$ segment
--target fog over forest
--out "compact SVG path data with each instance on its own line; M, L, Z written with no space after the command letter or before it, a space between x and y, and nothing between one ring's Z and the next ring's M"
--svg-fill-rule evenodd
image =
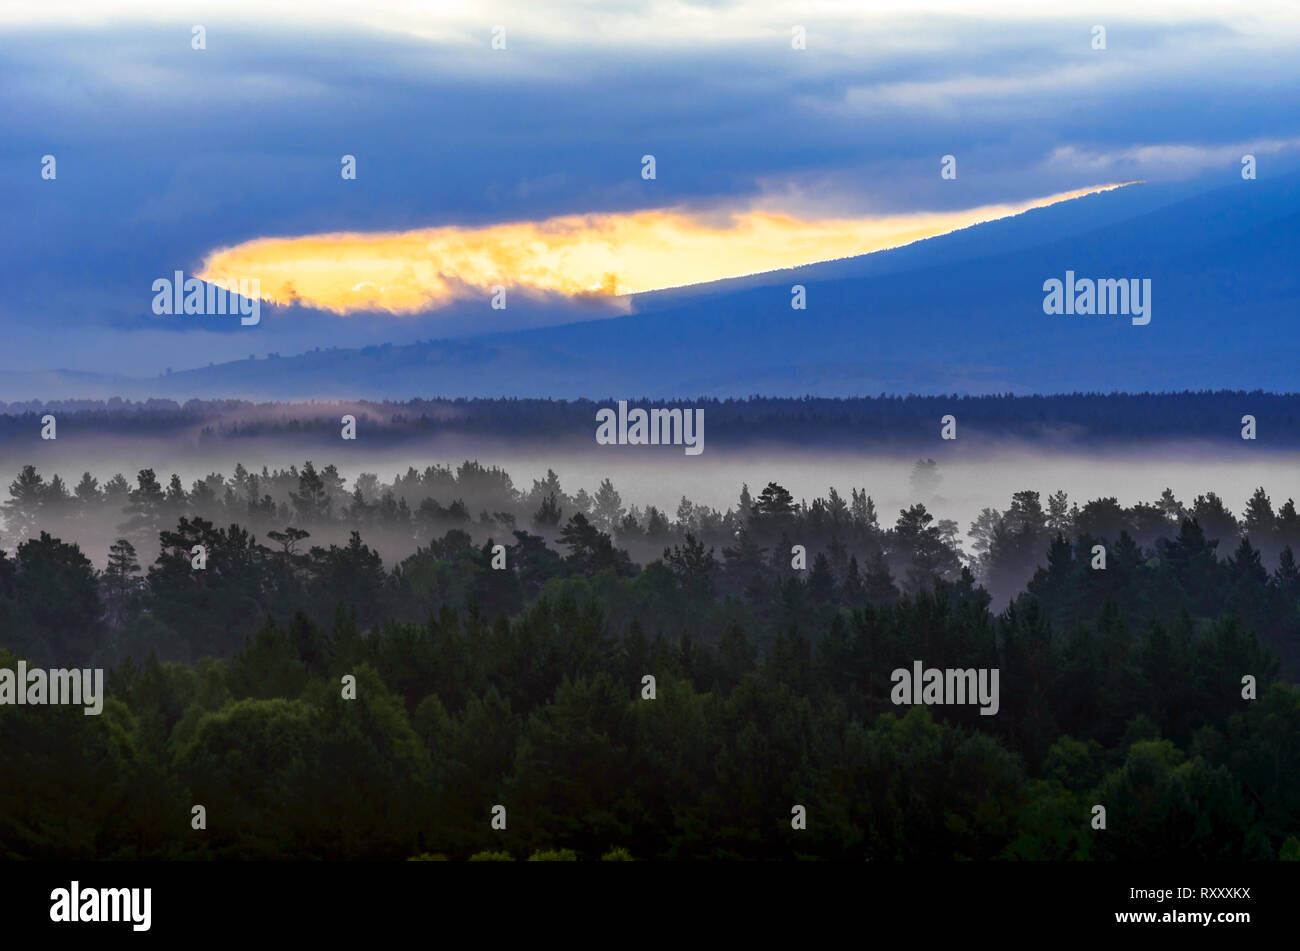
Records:
M120 472L134 487L139 469L152 468L164 486L174 472L185 488L215 472L229 476L240 463L250 472L286 470L309 459L321 466L334 463L351 493L359 476L369 474L388 487L409 468L456 467L467 460L503 469L522 492L553 470L566 494L594 493L609 478L627 506L653 506L673 517L683 499L723 512L736 508L743 484L754 493L773 480L808 504L834 487L846 499L853 488L867 491L883 518L919 501L938 519L950 519L959 526L965 552L970 553L970 527L984 508L1005 509L1013 493L1030 488L1045 497L1061 489L1077 504L1111 496L1124 506L1156 501L1166 488L1189 507L1204 493L1215 492L1230 511L1240 516L1253 492L1262 486L1277 506L1300 494L1300 451L1232 452L1217 444L1184 442L1131 447L1044 451L1032 445L1009 442L975 452L956 451L937 441L932 452L902 451L886 454L773 446L709 446L701 457L686 457L679 447L550 445L485 437L450 436L429 440L429 446L391 446L364 452L343 440L300 439L288 450L286 440L254 437L217 447L151 438L94 438L43 445L9 443L0 448L0 475L6 487L24 465L33 464L47 480L57 474L71 490L86 471L103 485ZM117 534L113 512L79 521L64 531L99 565ZM396 539L382 551L386 561L397 561L414 550L414 543ZM934 459L933 475L919 482L913 475L920 459ZM437 500L447 506L456 500L450 488ZM0 535L1 545L13 548L12 539Z

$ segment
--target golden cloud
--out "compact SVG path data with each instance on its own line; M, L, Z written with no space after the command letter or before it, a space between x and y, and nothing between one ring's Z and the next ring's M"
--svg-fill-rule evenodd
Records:
M339 313L378 311L407 314L436 309L465 298L485 300L494 286L567 295L613 297L781 269L888 249L983 222L1122 186L1110 183L1019 203L989 205L963 211L913 213L861 219L800 219L786 214L749 210L721 216L674 209L617 214L586 214L473 228L447 227L383 233L337 233L256 239L209 254L199 277L224 287L241 279L259 279L263 298L281 304L295 303Z

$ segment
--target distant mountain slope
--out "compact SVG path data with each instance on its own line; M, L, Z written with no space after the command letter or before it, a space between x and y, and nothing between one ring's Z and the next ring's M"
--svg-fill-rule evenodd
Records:
M1202 184L1128 188L1077 200L882 253L696 287L642 295L630 316L450 341L315 352L288 358L249 360L182 372L141 384L145 395L274 398L458 396L608 396L855 395L888 392L1048 392L1222 388L1294 391L1300 381L1300 334L1295 329L1300 290L1295 266L1300 235L1300 175L1266 181L1235 181L1211 191ZM1132 326L1127 317L1050 316L1043 312L1043 282L1069 270L1081 278L1138 278L1152 281L1152 321L1147 327ZM790 309L790 283L807 287L807 310Z

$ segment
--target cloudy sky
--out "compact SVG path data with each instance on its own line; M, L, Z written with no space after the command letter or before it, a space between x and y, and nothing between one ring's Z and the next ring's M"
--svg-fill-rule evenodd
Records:
M274 352L442 337L627 309L611 296L783 267L883 248L1119 183L1187 179L1233 171L1246 151L1267 167L1295 166L1300 150L1300 6L1293 3L626 2L598 0L482 4L405 0L176 2L45 0L0 5L0 331L0 370L67 368L140 374ZM256 328L215 317L159 317L152 312L152 283L179 270L223 282L256 276L270 299ZM491 310L488 288L510 285L511 307ZM956 180L940 177L942 156L956 156ZM341 176L342 156L356 156L356 179ZM41 176L45 155L55 157L56 178ZM1105 50L1094 49L1094 27L1105 27ZM655 178L643 177L645 155L654 155Z

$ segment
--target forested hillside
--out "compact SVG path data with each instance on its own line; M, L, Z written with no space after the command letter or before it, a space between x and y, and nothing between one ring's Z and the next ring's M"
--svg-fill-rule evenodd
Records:
M431 467L385 484L363 476L349 493L337 468L310 464L284 471L211 476L188 487L144 469L134 479L64 481L27 466L11 484L0 564L0 665L106 666L109 701L96 718L75 707L0 706L0 854L7 858L268 857L390 858L572 850L576 856L818 858L1270 859L1300 857L1300 574L1294 556L1300 526L1291 500L1275 507L1262 488L1239 520L1209 492L1186 505L1171 496L1129 508L1025 490L975 525L976 551L962 553L955 524L937 523L921 503L886 517L863 489L802 503L773 482L721 513L685 502L674 515L627 506L608 480L594 496L566 493L553 475L519 491L501 469ZM938 668L998 668L1002 701L995 717L969 705L899 706L892 701L891 672L919 661ZM118 510L122 532L101 571L61 535L95 512ZM373 540L410 537L416 552L389 566ZM192 805L206 807L207 829L191 829ZM807 829L791 829L793 806L806 807ZM1107 808L1106 830L1089 825L1097 804ZM489 824L496 804L509 814L504 831ZM1008 605L993 611L991 587Z

